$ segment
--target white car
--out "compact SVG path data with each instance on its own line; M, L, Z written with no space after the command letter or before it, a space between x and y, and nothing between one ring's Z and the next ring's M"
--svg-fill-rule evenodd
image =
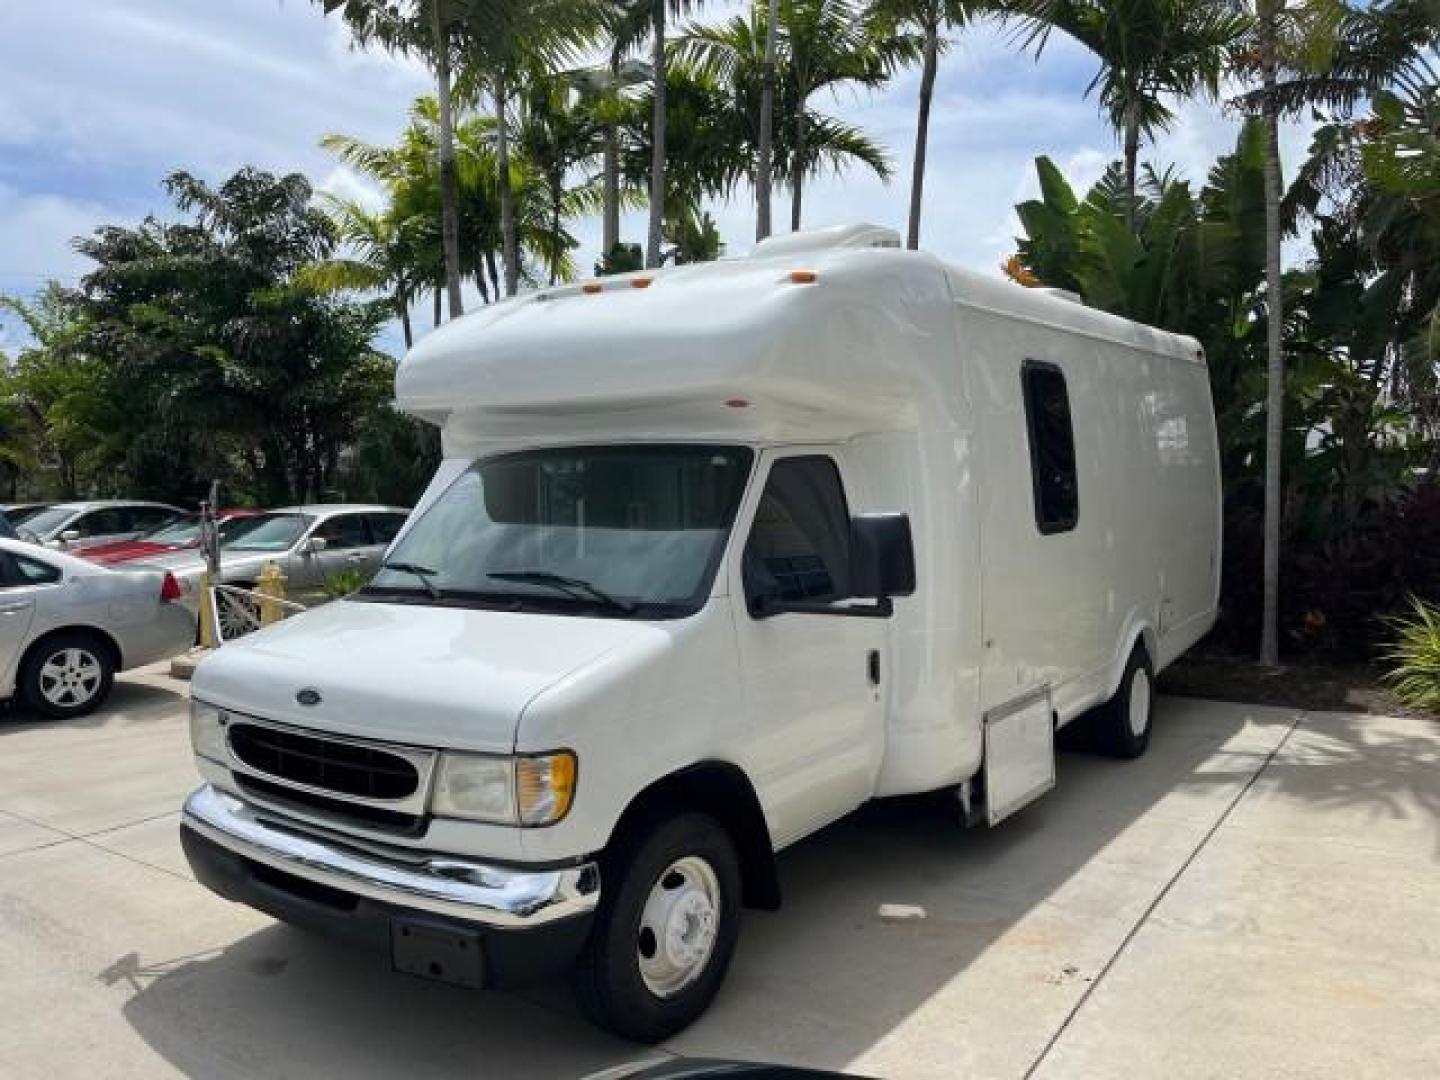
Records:
M181 594L176 580L164 572L112 570L69 555L15 540L0 539L0 700L16 697L36 713L53 718L68 718L91 712L108 696L115 673L177 655L190 647L194 636L194 617L176 602Z
M23 530L45 546L68 552L78 552L104 544L134 539L185 513L177 507L163 503L111 500L94 500L58 503L23 519Z

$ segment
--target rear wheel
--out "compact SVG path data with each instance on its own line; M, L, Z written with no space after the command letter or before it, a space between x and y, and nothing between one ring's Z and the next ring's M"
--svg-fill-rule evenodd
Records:
M642 1042L657 1042L686 1027L708 1007L724 978L737 940L741 891L739 865L733 842L724 828L707 814L687 813L638 830L619 841L602 877L602 900L596 923L572 978L577 1000L592 1021L611 1032Z
M1113 698L1096 712L1093 729L1097 748L1110 756L1132 760L1143 754L1148 746L1153 718L1154 682L1153 666L1143 645L1137 643L1128 661L1119 686Z
M21 697L30 708L46 717L60 719L81 716L98 707L109 694L115 674L115 663L111 650L105 642L90 634L79 632L64 632L44 640L27 653L20 673L19 686Z

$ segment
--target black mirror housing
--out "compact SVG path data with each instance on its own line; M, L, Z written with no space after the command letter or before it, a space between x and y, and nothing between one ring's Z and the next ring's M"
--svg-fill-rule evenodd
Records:
M861 597L887 598L914 594L916 587L916 574L912 535L908 515L900 512L856 515L851 522L851 576L852 594Z

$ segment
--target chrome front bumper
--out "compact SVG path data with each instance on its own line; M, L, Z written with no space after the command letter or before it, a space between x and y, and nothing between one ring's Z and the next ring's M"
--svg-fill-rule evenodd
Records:
M555 869L519 870L443 856L415 856L397 851L394 859L291 829L270 814L207 784L187 798L182 817L183 826L236 855L316 884L377 902L498 929L524 930L591 913L599 903L599 869L594 863Z

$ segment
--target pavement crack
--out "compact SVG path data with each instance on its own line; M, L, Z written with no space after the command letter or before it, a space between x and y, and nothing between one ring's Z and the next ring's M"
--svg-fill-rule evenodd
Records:
M1025 1080L1031 1080L1077 1016L1144 926L1230 817L1232 813L1278 756L1302 721L1304 714L1297 714L1289 723L1283 735L1264 757L1262 763L1228 803L1197 844L1147 906L1094 978L1088 984L1022 1076Z

